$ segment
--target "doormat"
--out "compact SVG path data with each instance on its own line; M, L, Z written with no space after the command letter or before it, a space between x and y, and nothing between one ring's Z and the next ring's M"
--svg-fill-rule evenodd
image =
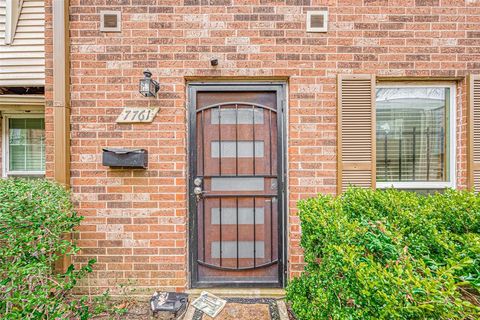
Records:
M280 315L279 313L276 299L268 298L225 298L227 303L223 310L213 319L199 310L195 310L192 320L208 320L212 319L219 320L232 320L236 319L240 320L244 319L247 320L270 320L280 320Z

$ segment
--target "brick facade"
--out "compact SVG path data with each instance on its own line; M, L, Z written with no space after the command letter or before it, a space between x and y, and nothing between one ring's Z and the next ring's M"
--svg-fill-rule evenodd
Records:
M480 72L480 1L471 0L161 0L70 0L71 115L71 185L79 213L85 216L77 241L83 250L75 262L80 263L97 258L96 270L86 285L101 289L119 284L134 285L139 293L150 292L152 288L183 290L188 287L187 134L186 85L188 79L266 80L283 78L288 84L288 215L288 276L296 276L302 269L302 253L299 247L300 229L296 209L297 200L321 193L334 193L336 189L336 75L340 73L369 73L385 79L457 80L457 177L457 186L466 187L466 92L465 74ZM112 170L101 165L101 149L107 147L141 147L149 150L149 170ZM152 124L136 125L119 125L114 122L124 106L160 106L159 113ZM52 79L52 47L51 0L47 0L46 50L47 54L46 116L47 140L51 139ZM306 10L329 9L329 33L305 33ZM100 10L122 10L122 33L99 32ZM138 81L147 67L161 84L157 99L142 98L138 92ZM53 158L52 148L47 148L47 169ZM211 67L209 61L212 56L219 59L219 67Z
M3 157L3 143L0 143L0 172L3 172L3 160L5 160L1 157ZM0 134L1 132L3 136L3 126L2 128L3 122L1 117L0 119Z

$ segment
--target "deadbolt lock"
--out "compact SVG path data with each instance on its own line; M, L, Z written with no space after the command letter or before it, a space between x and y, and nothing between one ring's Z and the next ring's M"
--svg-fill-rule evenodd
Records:
M202 184L202 179L198 177L194 179L194 184L196 187L200 187Z

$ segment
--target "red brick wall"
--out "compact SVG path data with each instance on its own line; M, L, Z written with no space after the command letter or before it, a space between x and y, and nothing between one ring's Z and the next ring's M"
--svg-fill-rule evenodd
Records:
M71 25L72 187L79 212L85 216L78 242L83 249L77 263L97 257L96 272L89 281L90 285L101 288L131 280L140 292L155 288L182 290L187 287L187 206L186 77L209 77L261 79L288 78L289 109L288 142L289 176L289 275L294 276L302 270L302 257L299 245L300 231L295 202L318 193L335 193L336 180L336 74L341 73L370 73L389 78L458 78L458 132L462 142L458 144L458 185L465 187L465 82L463 78L467 73L480 71L480 1L438 0L131 0L71 0ZM148 149L150 156L149 171L110 170L101 165L101 149L106 146L139 147ZM160 111L154 122L147 125L117 125L114 120L124 106L159 106ZM328 33L305 33L306 11L328 7L330 24ZM161 84L158 99L141 98L136 89L144 68L149 68ZM122 10L122 33L99 33L99 10ZM47 7L47 100L51 98L51 18ZM208 62L213 56L219 59L219 66L213 69ZM51 123L47 115L47 130L51 130ZM46 111L52 108L49 100Z
M0 143L0 175L3 174L3 139L5 139L5 137L3 135L3 126L2 128L3 122L3 116L0 112L0 136L1 134Z

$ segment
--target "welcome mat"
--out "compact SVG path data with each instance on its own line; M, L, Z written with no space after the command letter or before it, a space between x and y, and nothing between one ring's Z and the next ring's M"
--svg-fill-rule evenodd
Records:
M280 317L276 299L266 298L226 298L227 303L221 312L213 319L199 310L195 310L192 320L244 320L280 320Z

